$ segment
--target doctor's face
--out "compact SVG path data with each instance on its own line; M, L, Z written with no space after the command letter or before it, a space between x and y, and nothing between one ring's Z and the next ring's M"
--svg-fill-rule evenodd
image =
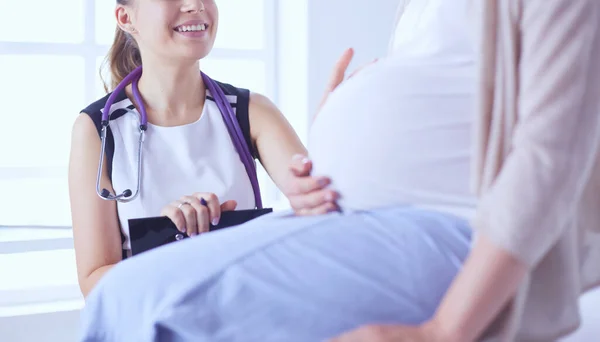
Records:
M182 59L197 60L207 56L213 47L218 27L218 9L215 0L131 0L125 1L119 0L118 3L125 2L125 5L117 4L117 18L120 24L127 23L130 28L129 32L135 38L142 53L142 58L149 53L170 59Z

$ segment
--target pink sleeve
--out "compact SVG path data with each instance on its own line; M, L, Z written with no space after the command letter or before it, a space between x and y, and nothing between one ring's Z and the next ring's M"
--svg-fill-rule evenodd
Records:
M493 185L482 196L479 211L473 223L475 228L494 242L531 266L537 264L554 245L571 222L585 185L588 180L599 145L600 131L600 0L524 0L519 26L520 46L513 47L517 53L513 56L500 46L498 54L500 64L503 58L516 58L518 67L518 75L498 75L495 87L506 87L502 80L517 76L517 103L502 103L503 99L495 98L494 108L505 108L518 111L518 122L513 135L511 151ZM511 32L504 27L509 21L499 22L498 33ZM505 36L503 41L518 45Z

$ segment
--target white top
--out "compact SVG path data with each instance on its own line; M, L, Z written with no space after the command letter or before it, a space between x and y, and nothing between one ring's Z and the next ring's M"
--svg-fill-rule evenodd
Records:
M238 204L237 209L253 209L255 204L252 186L243 164L233 144L222 116L212 97L207 97L200 119L194 123L173 127L164 127L148 124L143 150L142 179L140 193L136 199L128 203L118 203L118 212L121 228L126 238L122 249L130 250L129 230L128 219L141 218L159 216L163 207L185 195L191 195L197 192L211 192L216 194L221 202L229 200L236 200ZM135 192L137 177L137 159L139 132L138 111L129 112L109 122L115 142L115 148L112 166L112 182L116 193L120 193L125 189L130 189ZM134 108L131 101L127 98L111 106L111 112L121 108ZM229 102L235 102L236 96L228 96Z
M413 57L440 57L445 59L454 58L470 59L474 55L476 46L468 26L470 20L468 16L469 0L399 0L397 19L390 43L390 51L394 52L401 51L405 55Z
M393 53L361 71L336 89L331 95L314 122L309 135L309 151L314 163L314 174L330 176L333 181L332 187L340 192L342 198L339 203L343 211L363 210L396 205L412 205L442 210L468 218L474 210L477 199L469 192L469 180L471 149L471 126L474 107L476 69L472 54L465 51L449 53L420 54L398 47ZM419 0L413 0L409 5L419 3Z

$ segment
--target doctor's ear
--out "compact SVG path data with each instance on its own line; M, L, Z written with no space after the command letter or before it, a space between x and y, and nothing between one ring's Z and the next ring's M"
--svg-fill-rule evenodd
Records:
M136 32L136 30L131 20L131 17L129 13L127 8L123 6L117 6L116 11L116 20L117 24L122 31L123 29L123 31L131 34Z

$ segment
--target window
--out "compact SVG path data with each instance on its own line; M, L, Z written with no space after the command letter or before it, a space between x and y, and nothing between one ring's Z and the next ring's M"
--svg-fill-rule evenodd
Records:
M3 147L0 162L0 189L12 196L0 196L0 206L3 210L0 220L2 226L71 226L66 176L72 122L80 109L105 94L97 71L113 39L115 27L114 1L98 0L15 1L0 0L0 91L7 99L3 112L4 124L0 126L0 143ZM274 43L271 34L274 24L274 0L217 0L220 14L219 32L214 50L201 64L204 71L215 79L262 93L275 100ZM278 199L264 172L260 170L265 202ZM36 25L23 25L21 16L14 13L28 13L28 21Z
M19 287L31 292L40 287L62 288L60 298L64 297L64 286L77 293L73 252L63 244L54 250L45 248L19 252L2 246L15 230L7 227L24 227L20 239L42 240L38 228L70 232L70 208L68 194L67 173L72 123L82 108L105 94L97 71L112 42L115 29L114 0L36 0L26 1L0 0L0 93L3 97L2 124L0 130L0 188L5 195L0 197L0 274L15 274L24 269L31 269L0 288L0 306L20 297L13 292ZM275 65L275 0L217 0L220 13L219 33L213 51L201 64L202 70L217 80L265 94L276 102ZM280 194L259 165L259 177L265 205L275 206ZM38 273L35 269L46 270L60 270L50 274ZM27 21L36 25L24 25L22 13L27 13Z

